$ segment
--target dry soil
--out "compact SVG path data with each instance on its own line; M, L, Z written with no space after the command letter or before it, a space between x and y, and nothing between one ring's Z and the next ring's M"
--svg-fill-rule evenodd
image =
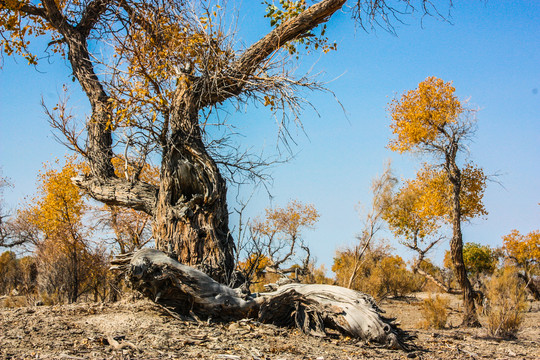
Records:
M530 303L522 329L515 340L501 340L488 337L486 329L458 329L460 301L451 296L451 315L448 330L429 330L416 328L420 320L420 299L426 294L419 294L414 298L381 302L380 306L389 316L396 317L403 328L416 334L418 350L409 353L386 349L352 339L338 336L325 338L310 337L292 329L283 329L251 321L242 321L231 323L206 322L173 318L161 308L146 300L125 300L115 303L82 303L69 305L0 308L0 358L7 359L234 359L317 359L321 360L340 359L509 359L540 359L540 302Z

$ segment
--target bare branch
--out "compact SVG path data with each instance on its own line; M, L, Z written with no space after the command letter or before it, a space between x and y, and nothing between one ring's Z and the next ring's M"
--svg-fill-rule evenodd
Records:
M425 16L429 16L437 18L444 21L448 21L449 15L445 15L440 12L432 1L428 0L419 0L375 1L355 0L355 4L352 9L353 17L364 30L374 29L379 27L395 35L396 34L395 23L403 23L402 16L418 12ZM449 0L449 13L453 1Z
M67 103L69 98L65 97L61 98L57 105L50 111L42 98L41 105L49 119L49 123L51 127L59 132L53 131L53 135L57 141L65 146L69 149L78 153L86 157L88 155L85 148L79 144L79 139L84 130L78 129L74 121L74 117L69 111ZM63 139L59 137L61 133Z

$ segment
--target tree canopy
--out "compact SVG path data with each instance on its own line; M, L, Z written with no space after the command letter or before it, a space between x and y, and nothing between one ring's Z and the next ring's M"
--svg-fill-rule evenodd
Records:
M537 287L534 278L536 276L540 273L540 231L536 230L532 231L527 234L522 234L517 230L513 229L509 234L503 236L503 250L506 256L519 270L518 275L524 280L527 287L536 299L540 299L540 291Z

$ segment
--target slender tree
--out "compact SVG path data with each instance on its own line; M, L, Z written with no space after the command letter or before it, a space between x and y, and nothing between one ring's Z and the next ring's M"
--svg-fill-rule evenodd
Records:
M302 236L302 231L307 228L312 228L318 220L320 216L314 205L310 204L304 204L298 201L290 201L284 209L279 207L266 209L264 219L257 218L250 224L254 237L262 251L262 255L267 259L267 263L266 270L274 273L285 274L299 271L301 276L307 273L310 262L310 251ZM287 269L283 267L287 263L291 264L292 260L299 255L301 251L306 255L301 259L302 265L295 264Z
M383 218L388 224L390 229L403 245L417 253L418 257L413 266L413 271L420 273L445 291L455 292L443 282L425 271L422 266L428 252L437 244L445 238L441 231L451 220L451 204L448 200L452 195L451 185L447 180L445 172L431 166L426 166L417 173L416 179L407 180L395 194L393 194L388 206L384 209ZM482 200L485 187L485 176L481 169L474 167L471 163L462 168L462 187L460 197L460 201L462 205L462 220L466 221L477 216L486 214Z
M392 191L397 182L397 180L393 174L391 168L390 163L387 163L384 171L380 176L373 179L371 189L373 194L371 202L371 206L363 221L363 228L360 234L357 235L357 242L351 251L353 264L349 279L345 286L352 289L364 261L364 256L367 251L371 251L373 246L373 240L384 225L383 216L385 211L390 205Z
M455 88L450 83L431 76L419 84L418 88L405 93L398 99L393 100L388 107L392 119L391 128L395 137L388 145L391 150L399 152L418 152L431 157L441 171L426 171L424 180L433 183L425 199L429 206L425 209L445 215L452 228L452 237L450 243L452 261L457 279L463 291L465 312L463 324L467 326L479 326L474 300L475 295L468 277L463 258L462 224L466 216L472 217L486 214L483 206L470 209L470 215L465 212L467 201L471 201L471 196L467 197L464 184L464 171L476 173L477 186L482 190L472 194L482 198L485 177L480 169L472 165L465 167L459 165L458 154L466 149L467 142L474 133L475 127L474 111L467 108L465 103L459 100L455 94ZM448 196L436 196L443 189L447 189L443 193Z
M46 165L38 177L38 194L20 213L20 217L25 217L27 222L34 226L37 234L34 250L37 256L42 287L49 293L57 291L65 293L69 302L75 302L81 294L88 290L86 284L90 276L90 272L99 268L92 269L93 265L92 252L89 239L93 229L85 224L83 219L89 208L83 198L83 192L72 183L70 179L76 175L78 170L73 158L67 160L61 171Z

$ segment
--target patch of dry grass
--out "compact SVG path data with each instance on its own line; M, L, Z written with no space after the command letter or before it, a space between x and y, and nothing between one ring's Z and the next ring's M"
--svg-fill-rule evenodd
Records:
M448 319L448 315L449 300L437 294L434 298L430 293L430 296L424 300L421 305L421 312L424 318L423 321L419 323L419 327L426 328L443 329L446 325Z
M486 290L487 304L485 310L487 318L488 332L493 336L505 338L515 338L523 320L523 312L526 306L525 295L525 290L522 283L520 282L514 269L512 268L506 268L500 273L493 276L491 280L487 283L487 292Z

